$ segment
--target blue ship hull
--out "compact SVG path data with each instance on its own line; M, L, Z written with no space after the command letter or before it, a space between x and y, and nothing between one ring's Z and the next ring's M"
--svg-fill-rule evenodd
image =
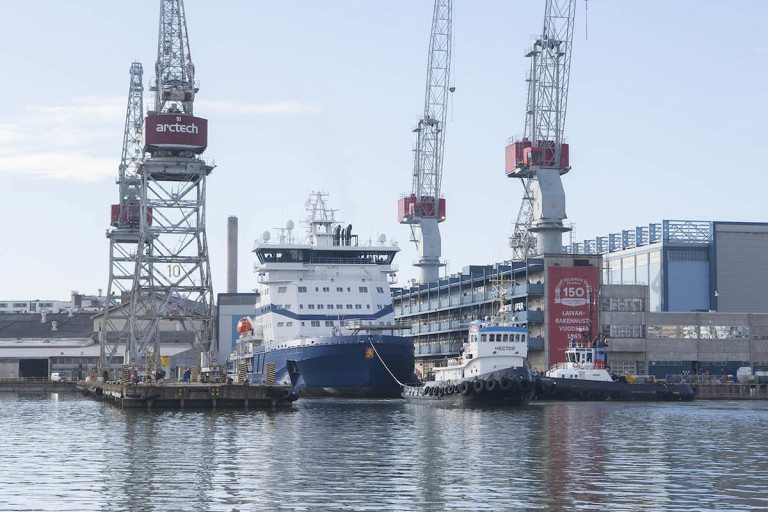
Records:
M395 379L405 383L412 379L414 367L414 351L412 339L403 337L387 335L359 335L355 336L332 336L317 338L300 346L279 348L254 354L252 381L263 379L265 364L274 363L277 383L292 383L300 394L306 396L381 397L399 397L402 389ZM371 348L371 340L376 350Z

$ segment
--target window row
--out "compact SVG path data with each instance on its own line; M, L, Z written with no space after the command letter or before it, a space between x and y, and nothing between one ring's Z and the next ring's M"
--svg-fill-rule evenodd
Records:
M298 293L307 293L308 289L306 286L298 286L297 289ZM359 293L368 293L368 286L361 286L357 288ZM278 289L278 293L287 293L287 286L279 286ZM378 286L380 287L376 287L376 291L381 294L385 293L385 288ZM328 287L322 287L322 292L330 292L332 288ZM336 287L335 290L337 292L345 292L344 287ZM315 292L321 292L321 287L314 287ZM346 290L347 292L351 292L351 287L347 287Z
M524 334L518 333L511 334L480 334L480 341L503 342L513 341L514 342L520 341L524 341ZM477 341L477 334L473 334L471 337L472 341Z
M312 320L309 322L311 327L319 327L323 325L326 327L342 326L342 321L324 320L326 321ZM293 321L277 321L277 327L292 327L294 323ZM374 325L374 322L362 322L363 325ZM306 326L306 322L301 320L300 325L302 326ZM379 320L378 325L385 325L385 322Z
M640 298L625 298L605 297L601 299L601 311L628 311L635 312L644 311L644 299Z
M335 309L338 310L345 309L343 304L307 304L307 309L313 310L317 309L320 310L327 309L331 310ZM363 309L362 304L346 304L346 309L352 309L359 310ZM299 304L299 309L304 309L304 304ZM371 305L366 303L366 309L371 309ZM384 307L381 305L377 305L378 310Z
M717 326L675 325L649 325L647 328L647 334L649 338L654 338L711 339L744 339L750 337L750 326Z
M640 325L616 324L612 324L608 325L604 324L601 331L604 335L610 338L644 338L644 326Z

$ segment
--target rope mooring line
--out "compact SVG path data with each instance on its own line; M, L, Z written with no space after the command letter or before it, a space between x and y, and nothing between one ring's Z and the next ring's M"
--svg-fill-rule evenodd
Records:
M405 387L405 384L401 383L390 370L384 361L379 354L376 348L373 343L372 339L369 338L369 342L374 352L379 360L390 375L400 386Z

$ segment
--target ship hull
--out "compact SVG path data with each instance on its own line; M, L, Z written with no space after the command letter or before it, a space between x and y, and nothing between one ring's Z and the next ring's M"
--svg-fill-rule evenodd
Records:
M351 335L321 337L306 341L300 346L271 349L263 354L264 361L275 365L277 382L291 382L301 396L327 397L398 397L402 389L395 379L405 383L412 378L414 367L414 352L412 339L403 337L386 335ZM259 366L257 354L254 358L254 368ZM291 367L297 369L297 374L290 376Z
M430 381L417 386L406 385L401 396L411 403L434 406L457 407L496 406L523 406L528 404L535 394L537 386L537 376L525 368L511 368L492 372L469 378L459 379L442 382ZM488 384L494 382L492 390Z
M653 383L633 384L624 382L608 381L594 381L579 379L541 377L538 382L536 394L536 400L565 400L598 401L608 400L617 401L690 401L694 399L694 392L688 384L675 384Z

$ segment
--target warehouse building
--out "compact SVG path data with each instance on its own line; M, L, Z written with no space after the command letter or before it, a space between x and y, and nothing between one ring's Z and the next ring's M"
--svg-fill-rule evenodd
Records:
M760 223L666 220L569 245L563 255L531 258L524 262L506 262L484 266L471 266L433 283L409 286L393 291L396 319L410 326L416 349L417 368L424 375L459 353L470 321L492 315L499 307L498 282L507 282L503 297L514 305L514 321L529 328L529 358L531 366L541 369L561 360L568 337L605 335L609 340L609 358L616 372L646 374L729 371L746 363L759 367L768 360L765 349L768 333L762 328L768 309L768 224ZM577 297L564 297L563 293L582 294Z

